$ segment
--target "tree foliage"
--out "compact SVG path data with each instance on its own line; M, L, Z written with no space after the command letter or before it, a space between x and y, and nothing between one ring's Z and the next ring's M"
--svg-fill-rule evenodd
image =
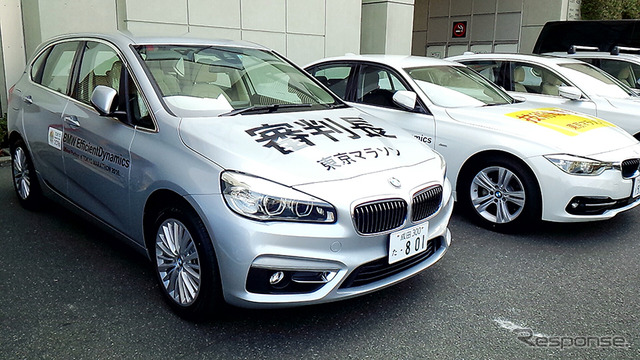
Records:
M583 20L606 20L631 19L640 18L640 0L582 0L581 5L581 15Z

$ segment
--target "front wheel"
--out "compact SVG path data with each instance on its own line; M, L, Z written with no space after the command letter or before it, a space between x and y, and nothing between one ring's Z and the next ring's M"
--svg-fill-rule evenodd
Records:
M165 298L176 313L190 320L204 320L215 314L222 305L221 289L217 264L212 244L206 228L194 211L179 207L168 207L158 213L154 226L154 248L151 253L155 255L154 267L160 288Z
M37 209L41 206L43 198L35 169L25 144L22 140L17 140L11 148L11 157L13 181L14 189L18 197L20 204L25 208L32 210Z
M464 173L461 182L461 186L458 192L463 206L477 220L485 227L499 231L512 231L529 227L537 222L541 215L541 199L538 184L532 172L525 166L515 161L509 159L483 160Z

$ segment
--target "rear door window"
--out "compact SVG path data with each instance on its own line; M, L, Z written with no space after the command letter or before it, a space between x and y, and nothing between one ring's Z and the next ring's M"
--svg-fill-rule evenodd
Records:
M71 72L73 63L78 47L78 42L64 42L54 46L46 58L42 72L38 79L40 84L48 88L63 94L68 94L70 84ZM37 63L39 59L35 62Z

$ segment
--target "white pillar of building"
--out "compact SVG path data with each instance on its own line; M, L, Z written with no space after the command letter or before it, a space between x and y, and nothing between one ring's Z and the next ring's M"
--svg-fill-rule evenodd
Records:
M7 112L7 100L8 90L19 78L23 71L26 60L24 45L22 14L20 0L3 0L0 4L0 116Z
M413 28L414 0L362 0L361 48L361 54L392 54L409 55L411 51Z

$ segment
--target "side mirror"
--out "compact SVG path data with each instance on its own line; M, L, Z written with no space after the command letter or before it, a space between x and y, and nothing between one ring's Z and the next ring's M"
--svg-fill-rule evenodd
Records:
M392 98L394 103L404 109L409 110L414 110L416 106L417 99L417 95L415 92L403 90L395 92Z
M91 98L91 102L94 107L101 115L112 115L115 111L118 104L118 95L116 90L112 88L101 85L97 85L93 91Z
M558 87L559 95L567 99L574 100L578 100L582 98L582 93L578 88L570 86L562 86Z

